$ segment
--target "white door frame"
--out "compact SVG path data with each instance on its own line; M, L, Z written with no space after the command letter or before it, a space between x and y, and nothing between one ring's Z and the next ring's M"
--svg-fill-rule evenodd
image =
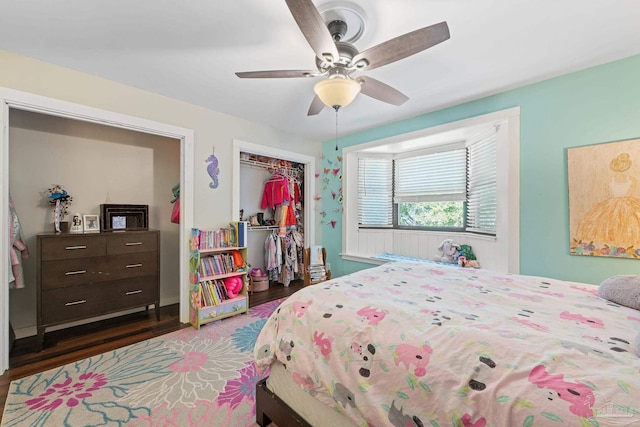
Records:
M192 129L183 128L136 117L10 89L0 87L0 266L0 272L2 279L0 288L0 375L9 368L9 306L8 269L11 268L9 260L9 235L8 231L9 217L9 112L12 108L110 126L173 138L180 140L181 161L180 170L181 199L180 226L180 321L184 323L188 322L188 254L187 247L189 231L193 225L193 196L194 133Z
M240 140L234 139L232 160L233 164L232 178L232 216L235 221L239 218L240 200L240 152L245 152L294 162L304 164L304 171L305 175L304 182L304 208L303 213L304 217L303 221L304 227L304 245L307 247L316 244L315 239L316 218L313 212L315 189L315 157L266 146L256 144Z

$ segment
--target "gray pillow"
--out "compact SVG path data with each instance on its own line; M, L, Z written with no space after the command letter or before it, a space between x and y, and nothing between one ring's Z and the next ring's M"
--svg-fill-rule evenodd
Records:
M640 310L640 276L632 275L617 275L606 279L601 283L598 290L598 294L600 297L624 306Z

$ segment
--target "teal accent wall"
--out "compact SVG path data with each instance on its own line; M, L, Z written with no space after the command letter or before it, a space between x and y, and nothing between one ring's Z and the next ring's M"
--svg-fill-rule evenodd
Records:
M568 74L477 100L340 138L338 144L342 148L518 106L521 112L520 170L520 273L597 284L607 277L618 274L640 274L640 259L619 259L604 257L569 256L569 234L567 160L567 148L624 140L640 138L640 55L624 59ZM334 199L331 192L341 187L340 175L326 174L324 168L319 175L323 210L322 236L334 277L363 269L373 265L342 260L340 256L342 231L341 204L338 196ZM323 168L339 164L334 139L323 144ZM334 228L330 220L336 220Z

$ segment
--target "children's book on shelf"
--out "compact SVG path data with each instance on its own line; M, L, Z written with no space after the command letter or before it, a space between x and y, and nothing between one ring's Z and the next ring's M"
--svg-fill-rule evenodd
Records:
M208 322L239 314L248 312L247 270L246 265L247 254L246 243L246 222L239 222L230 223L229 228L222 228L215 230L203 230L193 227L190 242L190 281L191 285L190 310L190 322L197 328ZM230 298L224 280L234 280L237 287L239 278L243 287L236 297ZM234 288L233 296L238 288Z

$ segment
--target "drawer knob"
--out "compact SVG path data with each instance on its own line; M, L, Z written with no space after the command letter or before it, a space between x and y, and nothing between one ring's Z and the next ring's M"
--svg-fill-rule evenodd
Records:
M138 264L134 264L126 265L126 268L136 268L141 267L144 265L140 263Z
M126 292L126 295L132 295L142 293L142 290L136 290L134 291L130 291Z
M128 246L133 246L142 245L142 242L126 242L125 245Z
M82 274L86 273L86 270L80 270L76 271L70 271L65 273L65 275L70 276L68 275L73 275Z
M86 303L86 300L79 300L77 301L65 303L65 306L71 306Z
M85 249L88 247L85 245L79 245L75 246L69 246L65 247L65 250L72 250Z

